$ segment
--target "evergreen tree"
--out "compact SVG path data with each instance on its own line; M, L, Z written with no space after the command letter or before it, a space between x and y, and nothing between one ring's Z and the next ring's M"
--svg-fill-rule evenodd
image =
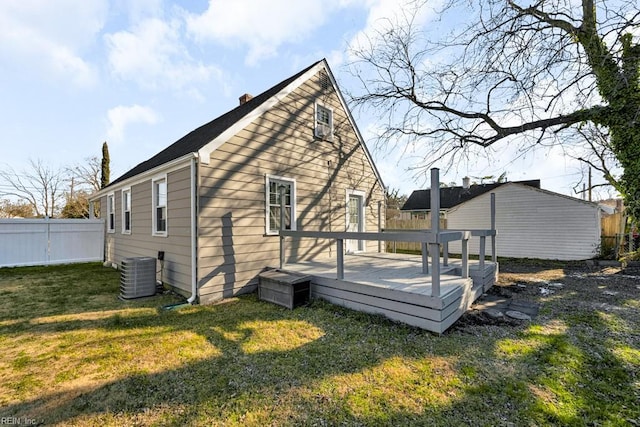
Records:
M101 173L101 188L105 187L109 184L110 180L110 161L108 147L106 140L102 146L102 150Z

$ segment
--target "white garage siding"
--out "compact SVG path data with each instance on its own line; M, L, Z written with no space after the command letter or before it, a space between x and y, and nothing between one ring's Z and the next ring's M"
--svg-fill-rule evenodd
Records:
M496 194L496 205L497 255L506 257L569 260L583 260L597 256L600 243L600 212L597 204L580 200L563 195L514 183L510 183L499 187L492 192ZM490 194L486 193L451 209L447 215L447 228L452 229L477 229L490 228ZM472 238L469 246L470 254L478 254L479 238ZM460 253L460 243L450 244L450 253ZM491 247L489 237L486 244L487 254L491 254Z

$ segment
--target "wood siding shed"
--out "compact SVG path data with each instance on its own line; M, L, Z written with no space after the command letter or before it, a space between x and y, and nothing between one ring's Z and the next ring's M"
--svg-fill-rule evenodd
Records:
M496 205L497 255L505 257L568 260L584 260L597 256L600 243L600 211L596 203L588 202L560 194L515 183L509 183L492 190L496 195ZM447 214L447 229L473 229L490 228L490 194L486 193L451 209ZM478 254L479 246L479 238L473 238L469 244L470 254ZM449 250L453 253L460 253L460 244L451 244ZM487 241L487 253L491 254L491 246Z

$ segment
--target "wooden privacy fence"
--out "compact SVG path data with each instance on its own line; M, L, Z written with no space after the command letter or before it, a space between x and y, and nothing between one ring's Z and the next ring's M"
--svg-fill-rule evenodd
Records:
M627 218L622 211L601 218L601 241L600 256L617 258L622 254L633 251L638 249L637 245L632 233L625 233Z
M40 265L102 261L104 252L104 220L100 219L0 219L0 267Z
M388 230L426 230L431 228L431 222L429 218L425 219L390 219L386 220L385 229ZM398 250L419 251L421 250L421 246L419 242L387 241L387 252L395 252ZM446 229L446 219L442 218L440 220L440 229Z

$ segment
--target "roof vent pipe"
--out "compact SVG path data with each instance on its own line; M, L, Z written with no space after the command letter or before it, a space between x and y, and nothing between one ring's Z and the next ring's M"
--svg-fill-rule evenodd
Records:
M462 185L463 189L469 189L470 187L470 178L468 177L464 177L462 181L463 182Z

